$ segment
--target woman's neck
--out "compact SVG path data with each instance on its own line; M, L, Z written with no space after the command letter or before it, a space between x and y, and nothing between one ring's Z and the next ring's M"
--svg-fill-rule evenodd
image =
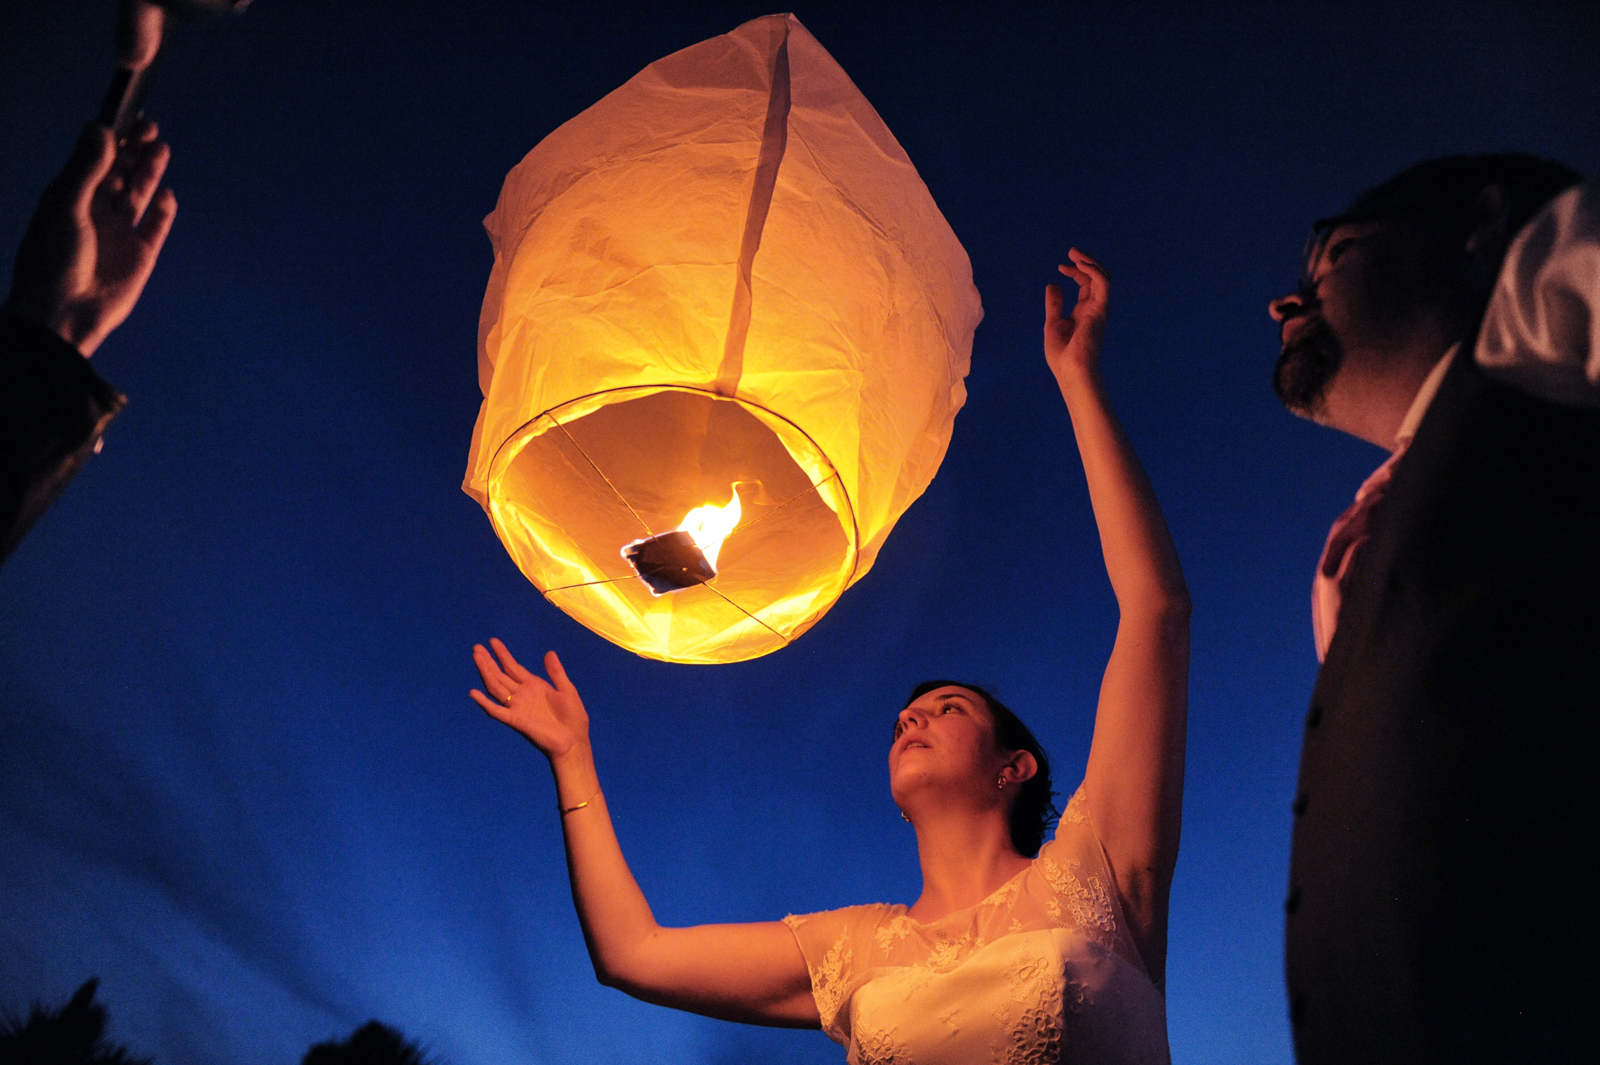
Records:
M951 810L920 815L915 821L924 891L908 913L924 924L981 902L1031 863L1016 851L1011 841L1009 825L1003 811L994 810L978 812Z

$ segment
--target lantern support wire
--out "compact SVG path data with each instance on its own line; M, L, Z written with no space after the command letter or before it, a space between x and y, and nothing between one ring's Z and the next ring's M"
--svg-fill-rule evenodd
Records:
M787 646L791 642L788 638L722 593L708 582L698 586L706 588L736 610L769 631ZM580 583L541 590L541 594L548 599L551 594L566 590L620 582L636 579L632 574L628 576Z
M541 594L548 598L551 593L578 588L614 583L637 579L635 573L620 577L582 582L546 589L541 589Z
M593 460L587 454L582 447L567 431L562 423L550 416L553 423L572 444L612 491L645 530L647 536L655 536L654 532Z
M735 531L745 531L758 525L772 517L795 501L817 492L818 488L829 481L838 479L840 475L836 472L820 481L809 485L807 489L797 493L753 520L738 526Z
M702 585L712 592L735 609L771 632L787 646L791 641L781 633L719 591L709 583Z

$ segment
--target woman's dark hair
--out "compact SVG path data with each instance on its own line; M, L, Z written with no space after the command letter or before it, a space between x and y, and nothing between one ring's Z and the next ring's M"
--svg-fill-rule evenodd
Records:
M982 698L995 722L995 738L999 749L1007 751L1026 751L1034 757L1038 767L1036 774L1023 783L1011 811L1009 825L1013 845L1020 854L1030 858L1035 857L1043 843L1046 831L1057 821L1060 812L1054 807L1049 759L1042 746L1025 724L1007 707L982 687L961 681L940 679L921 682L913 689L906 701L906 706L931 691L944 687L960 687Z

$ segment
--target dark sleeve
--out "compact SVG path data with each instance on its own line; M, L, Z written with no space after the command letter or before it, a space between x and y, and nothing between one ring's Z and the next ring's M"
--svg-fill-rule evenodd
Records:
M0 311L0 562L4 561L41 514L50 506L94 451L105 428L127 399L98 376L75 347L42 326Z

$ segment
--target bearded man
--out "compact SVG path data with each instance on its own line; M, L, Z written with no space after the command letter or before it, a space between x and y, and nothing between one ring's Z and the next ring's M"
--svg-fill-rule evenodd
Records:
M1587 851L1596 811L1586 733L1600 708L1600 191L1560 164L1508 154L1429 160L1358 196L1346 213L1312 228L1298 290L1270 304L1283 335L1274 388L1292 411L1392 452L1333 526L1313 582L1313 619L1321 667L1306 722L1294 826L1285 959L1297 1055L1301 1063L1557 1062L1587 1058L1596 1044L1594 894Z

